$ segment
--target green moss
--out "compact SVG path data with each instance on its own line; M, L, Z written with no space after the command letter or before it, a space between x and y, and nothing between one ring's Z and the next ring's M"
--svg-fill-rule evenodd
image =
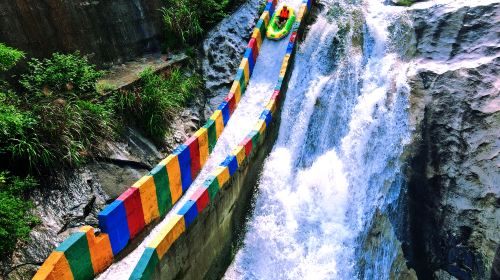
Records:
M346 46L351 45L355 47L362 47L364 38L363 35L364 17L361 9L353 5L345 6L337 2L332 4L327 13L327 19L332 22L336 23L338 30L334 38L334 43L332 47L331 53L336 56L345 54Z
M352 11L352 20L353 26L352 35L351 39L353 46L359 47L361 48L363 44L364 38L363 26L364 24L364 17L362 11L358 9L356 9Z
M388 27L389 34L390 38L388 46L391 50L399 54L400 58L408 59L412 58L416 52L416 40L411 18L406 14L402 14L397 16Z
M345 13L346 13L344 9L339 3L336 2L332 4L332 5L328 11L326 16L329 21L332 22L339 19L341 17L345 15Z
M398 0L396 4L396 5L405 6L411 6L413 4L413 0Z

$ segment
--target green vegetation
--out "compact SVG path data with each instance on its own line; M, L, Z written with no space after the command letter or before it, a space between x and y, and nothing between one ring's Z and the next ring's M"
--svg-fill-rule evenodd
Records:
M34 100L28 97L24 105L14 93L0 93L0 155L10 157L13 164L20 166L28 166L30 170L39 171L56 167L77 166L83 162L86 156L102 138L113 135L112 124L112 107L107 103L96 103L85 100L65 100L60 98L52 100Z
M99 101L95 85L97 80L103 73L87 62L87 58L76 53L72 54L61 54L55 53L52 57L41 61L34 59L30 60L27 73L22 75L21 84L27 91L16 93L9 91L0 94L0 155L10 157L13 164L20 166L26 166L37 171L47 170L56 167L77 166L83 162L88 155L97 150L96 146L100 139L111 137L113 133L113 105L108 101Z
M199 75L186 76L178 69L173 70L165 79L150 69L145 70L141 75L142 85L136 92L117 92L114 86L97 80L103 76L103 72L96 69L86 58L78 53L68 54L55 53L52 57L43 60L31 59L28 63L28 71L22 75L20 83L23 89L20 93L6 88L0 90L0 156L10 158L9 165L19 167L29 167L28 172L40 172L63 167L78 166L91 156L99 153L98 145L102 139L109 139L115 137L122 120L136 120L137 125L157 143L161 145L174 113L187 104L195 92L199 92L202 84ZM13 63L9 60L3 67L5 69ZM17 52L6 47L7 52ZM8 56L2 53L1 57Z
M403 6L411 6L413 4L413 0L399 0L395 3L398 5Z
M82 56L77 52L73 54L64 54L54 53L52 57L41 61L37 59L33 59L28 63L29 67L28 73L22 75L21 83L29 92L36 93L42 93L46 95L53 93L59 93L90 94L95 92L96 81L103 76L104 72L96 70L95 66L90 64L85 56Z
M36 179L28 174L38 176L57 167L76 166L85 161L89 152L94 151L99 140L112 135L112 120L113 106L106 101L98 101L95 87L96 79L102 76L102 72L95 70L94 66L88 63L87 59L77 53L68 55L54 54L51 58L40 61L33 59L28 63L28 71L22 75L21 88L16 92L4 81L0 81L0 157L5 159L0 166L0 255L7 256L14 248L17 240L26 240L32 227L38 220L29 212L33 204L25 198L26 192L38 185ZM22 52L0 45L0 69L7 70L13 67L18 59L25 57ZM12 175L8 172L24 174L24 178Z
M168 130L169 122L172 118L175 112L186 105L192 98L195 92L199 92L202 85L201 77L197 75L187 76L182 73L179 69L174 69L168 77L164 78L157 74L149 67L140 74L142 83L140 89L135 92L129 92L117 95L117 106L120 112L124 115L139 121L138 125L143 129L145 133L157 143L162 143L164 137Z
M0 71L6 71L13 67L19 60L25 57L25 55L23 52L13 48L7 46L2 43L0 43Z
M113 92L117 89L116 85L114 85L104 81L99 81L96 85L96 90L98 94L102 95Z
M10 155L11 158L24 159L30 166L35 163L41 161L48 161L50 155L42 146L35 132L38 123L37 119L33 113L21 109L21 102L18 96L12 92L4 93L0 93L0 156Z
M170 47L180 47L190 43L194 43L198 41L206 30L226 16L226 12L229 7L230 1L226 0L164 0L165 5L161 10L166 30L167 45Z
M115 86L105 82L98 82L104 73L91 64L86 57L77 53L63 54L55 53L52 57L41 60L31 59L18 84L12 85L0 79L0 156L3 160L0 164L0 256L7 256L14 248L17 240L27 240L31 227L38 221L29 213L33 203L26 199L28 191L38 185L35 178L40 178L45 174L64 168L79 166L101 151L99 145L103 140L118 137L119 128L125 126L124 121L132 121L157 143L163 145L170 121L175 113L189 102L202 85L200 76L188 75L176 68L165 78L148 69L141 73L142 83L139 89L132 92L117 91ZM10 69L25 55L21 52L0 43L0 68L2 72Z
M0 256L5 257L13 250L16 244L17 240L27 240L31 229L39 220L28 211L32 208L32 203L24 199L25 192L37 186L37 183L35 179L29 176L23 179L16 176L10 176L8 172L1 172L0 175Z

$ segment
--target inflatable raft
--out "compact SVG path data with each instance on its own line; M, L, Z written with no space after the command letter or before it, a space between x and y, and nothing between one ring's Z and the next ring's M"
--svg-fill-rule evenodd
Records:
M280 7L279 9L275 11L273 15L269 26L266 33L267 38L277 40L279 40L289 33L292 27L294 22L295 22L296 16L293 8L289 7L288 6L289 12L289 17L285 24L283 25L281 29L278 27L277 22L280 14L283 7Z

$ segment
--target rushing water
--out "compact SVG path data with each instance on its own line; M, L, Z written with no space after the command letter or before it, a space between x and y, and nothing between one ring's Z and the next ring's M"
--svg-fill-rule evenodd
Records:
M387 279L398 250L394 234L387 234L366 246L370 229L376 222L377 213L382 213L397 225L402 179L400 158L409 137L407 108L409 91L406 81L407 66L396 53L401 39L397 21L404 13L404 8L387 6L380 0L323 0L318 15L300 46L284 104L278 139L264 166L259 182L254 209L248 223L242 246L224 277L229 279Z

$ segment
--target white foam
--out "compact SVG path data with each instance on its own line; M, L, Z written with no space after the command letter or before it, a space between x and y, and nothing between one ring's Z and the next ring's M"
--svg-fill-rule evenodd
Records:
M243 246L226 272L224 279L356 279L360 274L360 261L363 241L377 207L382 211L399 197L398 180L400 165L397 161L408 138L407 114L406 110L409 90L406 81L407 65L398 60L396 55L387 52L386 43L388 39L387 24L393 13L401 12L400 8L387 8L380 2L372 0L364 5L366 22L365 43L363 57L353 46L347 45L347 58L338 62L338 66L332 66L330 52L333 39L339 29L336 23L327 21L323 13L311 27L307 37L300 47L284 104L279 135L273 151L266 160L258 186L258 194L254 212L248 224ZM389 254L375 262L364 274L374 276L378 280L391 266L394 256ZM348 11L361 7L341 4ZM334 1L323 1L326 11Z

